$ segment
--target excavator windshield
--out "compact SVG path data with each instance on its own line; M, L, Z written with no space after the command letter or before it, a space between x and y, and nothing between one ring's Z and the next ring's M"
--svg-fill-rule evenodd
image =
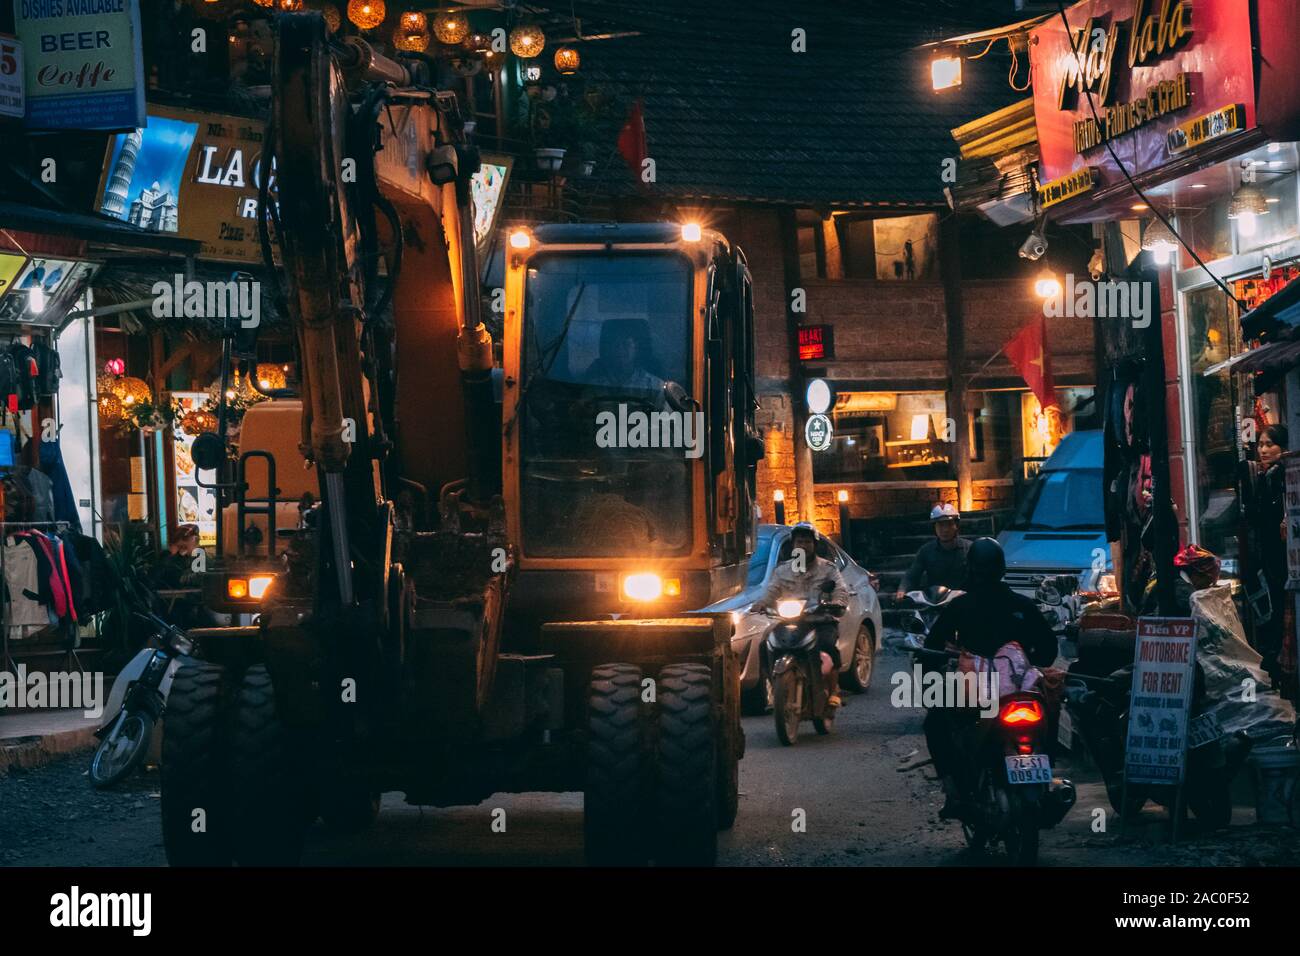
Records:
M528 264L523 329L521 504L524 553L539 556L663 556L687 553L692 541L691 468L704 446L703 417L689 392L692 379L692 265L677 253L541 253Z

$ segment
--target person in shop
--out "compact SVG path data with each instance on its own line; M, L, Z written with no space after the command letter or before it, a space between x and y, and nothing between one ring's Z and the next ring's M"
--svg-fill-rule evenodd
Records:
M155 592L179 591L197 588L197 574L193 567L194 558L199 545L200 534L197 525L188 523L174 526L170 529L168 549L160 553L149 576L150 587ZM202 604L201 595L196 594L160 601L159 615L179 627L186 628L216 625L215 617Z
M1253 546L1242 551L1247 564L1246 584L1255 612L1254 643L1263 660L1263 667L1275 686L1280 686L1282 676L1279 659L1282 652L1286 600L1287 558L1286 531L1284 518L1285 498L1285 457L1289 449L1289 433L1285 425L1273 424L1262 428L1257 446L1257 461L1245 463L1245 476L1243 482L1243 502Z

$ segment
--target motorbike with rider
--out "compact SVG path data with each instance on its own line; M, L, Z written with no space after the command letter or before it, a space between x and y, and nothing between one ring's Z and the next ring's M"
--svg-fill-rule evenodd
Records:
M1016 593L1004 581L1005 559L1001 546L993 538L979 538L968 548L965 592L947 603L923 642L912 648L925 667L935 669L956 665L957 671L987 677L991 701L980 701L981 707L955 706L953 701L927 709L924 727L928 747L947 799L939 818L960 820L972 845L978 848L1002 841L1016 862L1031 863L1036 859L1038 830L1057 824L1074 802L1073 785L1053 779L1049 754L1051 733L1044 671L1057 659L1057 639L1033 600Z
M814 652L816 663L811 669L820 680L821 690L825 692L825 712L818 715L828 726L841 702L837 678L842 662L837 644L838 632L837 619L848 605L849 588L834 563L818 556L816 547L819 535L810 523L801 523L794 526L790 536L790 557L776 566L757 609L775 612L788 623L775 625L773 631L780 629L788 640L774 650L768 640L769 668L778 664L777 654L794 640L802 646L806 637L813 637L808 649Z
M971 540L960 536L961 513L950 502L934 505L930 513L930 519L935 537L920 548L902 579L895 596L895 602L901 602L907 593L938 587L957 590L964 588Z

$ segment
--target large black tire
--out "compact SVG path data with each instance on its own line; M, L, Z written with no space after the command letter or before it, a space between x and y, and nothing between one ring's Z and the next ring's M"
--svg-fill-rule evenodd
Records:
M711 866L716 862L718 820L716 766L718 729L715 725L712 695L712 675L709 666L697 664L677 664L663 667L658 681L658 719L657 764L658 771L656 860L660 865Z
M871 624L864 621L855 640L852 660L848 669L840 675L841 681L845 688L857 693L865 693L870 687L874 670L876 637Z
M366 785L350 781L337 781L326 786L319 795L319 814L328 829L340 833L359 833L371 827L378 819L382 797L380 793L371 791ZM303 817L311 822L313 815L309 810Z
M294 866L300 861L306 827L307 808L311 803L301 748L294 746L288 731L277 715L272 681L265 667L259 664L245 672L234 705L231 739L232 844L235 859L242 866Z
M632 664L605 664L593 669L589 686L586 779L584 799L584 833L586 861L592 866L637 866L646 864L649 847L649 748L646 717L641 698L641 670Z
M116 742L110 747L111 733L106 735L94 752L88 774L95 789L107 789L129 776L142 762L149 751L154 725L154 718L149 712L135 711L125 716Z
M192 659L182 664L175 674L168 697L164 721L161 772L161 811L164 846L169 865L177 867L208 867L229 866L232 861L229 836L230 810L227 785L228 755L224 705L227 673L218 664Z
M722 724L717 735L716 781L717 829L728 830L733 826L739 810L739 764L744 748L744 732L740 722L739 680L737 674L733 686L724 685Z

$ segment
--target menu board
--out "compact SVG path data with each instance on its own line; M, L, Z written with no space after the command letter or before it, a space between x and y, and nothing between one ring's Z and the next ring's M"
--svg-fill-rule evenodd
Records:
M198 525L201 547L214 547L216 543L216 498L212 489L201 487L198 482L199 476L208 485L216 481L215 470L198 471L190 454L194 438L180 428L179 422L186 413L199 410L208 398L207 392L174 392L171 397L179 403L180 409L173 432L173 454L177 523Z

